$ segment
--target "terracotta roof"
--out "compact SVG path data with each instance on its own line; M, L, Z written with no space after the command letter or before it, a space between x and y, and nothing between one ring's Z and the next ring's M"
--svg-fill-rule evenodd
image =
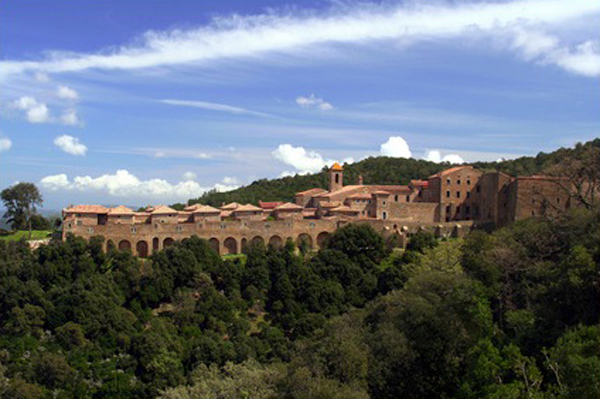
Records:
M410 184L411 186L422 187L428 187L428 181L426 180L411 180Z
M334 208L340 206L340 202L338 201L328 201L324 202L321 202L320 205L323 208Z
M231 216L231 215L233 211L227 210L223 210L225 211L221 211L220 216L225 218Z
M299 192L296 193L295 196L302 196L310 194L314 196L322 194L327 192L327 190L320 188L313 188L311 189Z
M259 201L259 207L263 209L274 209L278 207L279 206L285 204L282 202L267 202Z
M371 193L374 195L390 195L390 193L386 191L382 190L378 190Z
M245 205L239 205L235 210L234 208L234 212L255 211L261 211L262 213L262 208L260 208L251 204L247 204Z
M233 210L239 207L240 205L240 204L236 202L232 202L232 203L227 204L220 207L221 210Z
M292 210L301 210L304 208L303 207L293 203L287 202L276 207L275 210L279 211Z
M198 213L213 213L217 214L222 212L220 210L211 206L199 204L197 204L197 205L193 211L191 211L195 214Z
M159 205L151 212L153 215L166 214L176 214L179 212L167 206L163 205Z
M468 168L473 169L473 166L467 165L461 165L463 166L459 166L453 167L437 173L437 174L432 175L428 178L432 178L439 177L452 173L453 173L460 170Z
M343 171L343 168L339 163L335 162L332 166L330 170L335 171Z
M101 214L105 214L109 212L109 208L99 205L75 205L77 206L72 206L66 209L65 210L66 213L86 213Z
M337 207L329 210L332 212L336 212L355 213L359 213L359 210L351 209L350 207L343 205Z
M133 215L134 213L131 209L122 205L121 205L114 208L111 208L108 212L108 214L113 215L117 214L122 215Z
M369 193L356 193L358 194L354 194L348 197L350 199L371 199L372 197L373 196Z

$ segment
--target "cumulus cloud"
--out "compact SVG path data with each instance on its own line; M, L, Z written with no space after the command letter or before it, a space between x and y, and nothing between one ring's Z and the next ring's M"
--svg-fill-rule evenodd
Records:
M272 155L278 160L295 168L300 174L313 173L319 172L323 167L332 165L337 160L325 159L315 151L307 151L302 147L294 147L290 144L280 144L277 149L272 152ZM348 158L341 161L341 163L348 162L348 163L353 162L353 158Z
M0 135L0 152L2 152L10 150L12 146L12 141L7 137Z
M249 110L244 108L223 104L201 101L178 100L170 99L164 99L159 102L171 105L198 108L214 111L221 112L226 112L232 114L242 114L265 117L270 117L271 115L264 113L256 111Z
M433 1L429 4L411 2L392 5L345 5L320 13L272 13L253 16L218 17L206 26L197 29L148 32L130 45L117 46L94 53L77 53L61 51L50 52L43 61L19 61L7 60L0 62L0 70L4 76L30 70L46 72L68 72L92 69L135 69L213 61L235 57L255 57L270 53L281 53L305 50L311 46L333 44L362 44L383 40L415 44L473 36L474 32L493 38L504 29L520 27L561 31L561 25L575 19L593 16L600 11L600 2L587 0L515 0L498 2L442 2ZM575 60L566 59L555 64L576 73L598 76L600 72L596 67L599 52L584 48L574 50Z
M463 158L457 154L449 154L442 156L441 152L437 150L429 150L424 158L426 160L437 163L446 162L453 164L462 164L465 162Z
M54 138L54 144L58 147L63 151L70 154L75 155L79 155L83 156L86 154L87 148L84 144L80 143L78 138L68 135L62 135Z
M73 89L63 85L61 85L57 90L56 94L59 98L69 100L75 101L78 100L79 96L77 92Z
M317 108L324 111L332 110L334 107L328 102L321 98L317 98L314 94L307 97L301 96L296 98L296 103L304 108Z
M410 158L412 155L408 143L402 137L398 136L391 136L385 143L381 144L380 149L380 154L384 156L403 158Z
M80 125L81 123L78 117L77 112L75 109L67 109L61 116L61 122L66 125Z
M227 176L223 178L222 183L226 185L239 185L239 182L237 178L233 177L227 177Z
M183 180L186 181L195 181L197 177L198 176L194 173L190 171L188 171L183 174Z
M97 177L85 176L75 176L71 181L66 174L61 174L46 176L40 180L40 187L52 191L59 191L63 190L89 192L99 194L107 194L111 196L164 201L180 201L200 196L205 192L212 189L219 191L226 191L237 188L237 186L217 184L212 187L202 187L198 182L190 180L180 182L173 184L163 179L156 179L142 180L126 170L118 170L113 174L105 174Z
M31 123L45 123L50 121L51 119L49 110L46 104L38 101L38 100L31 96L22 96L17 100L13 102L13 106L18 109L25 111L26 119Z
M34 75L35 80L42 83L49 82L50 80L50 79L47 73L37 71Z

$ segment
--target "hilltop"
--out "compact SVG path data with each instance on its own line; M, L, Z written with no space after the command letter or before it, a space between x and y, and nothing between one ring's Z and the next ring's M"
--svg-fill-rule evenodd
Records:
M294 193L316 187L328 188L328 172L325 168L317 174L298 175L274 179L262 179L255 181L250 184L228 192L209 191L199 198L191 199L187 203L200 203L216 206L229 202L252 203L257 204L259 200L268 201L293 201ZM423 179L449 167L449 163L438 163L410 158L370 157L355 163L344 165L344 179L346 184L355 183L359 175L363 176L365 184L408 184L411 179ZM513 176L522 176L543 173L558 165L567 157L581 158L593 148L600 148L600 137L583 144L579 142L574 148L562 148L549 153L540 152L535 156L526 156L515 159L498 162L478 162L470 163L476 168L489 171L498 170Z

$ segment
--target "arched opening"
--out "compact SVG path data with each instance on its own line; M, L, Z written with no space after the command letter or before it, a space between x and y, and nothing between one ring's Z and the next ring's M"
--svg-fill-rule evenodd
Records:
M106 244L106 250L107 252L112 251L116 249L116 247L113 241L109 239Z
M265 245L265 241L264 241L263 237L259 236L256 236L252 238L251 243L253 245L259 245L263 246Z
M248 251L248 242L246 238L242 238L241 243L241 253L242 253L246 254Z
M138 241L138 243L136 245L136 251L138 256L144 258L148 256L148 246L147 242L142 240L143 241Z
M283 247L283 240L280 236L276 235L273 235L269 240L269 246L271 246L275 248L279 248Z
M219 240L216 238L210 238L208 241L209 244L214 251L218 254L220 254L220 247L219 249L220 244Z
M233 237L229 237L225 239L224 244L224 253L227 254L237 254L237 242Z
M303 252L314 249L313 248L313 242L312 238L309 234L303 233L298 236L296 243L301 252Z
M131 243L127 240L121 240L118 245L118 249L122 251L123 250L127 250L131 251Z
M153 252L157 252L159 249L159 238L155 237L154 239L153 237L152 246Z
M175 240L169 237L167 238L165 238L163 242L163 248L165 248L173 244Z
M318 234L317 239L317 244L319 249L320 249L324 248L327 244L329 240L330 236L330 233L328 232L322 232Z

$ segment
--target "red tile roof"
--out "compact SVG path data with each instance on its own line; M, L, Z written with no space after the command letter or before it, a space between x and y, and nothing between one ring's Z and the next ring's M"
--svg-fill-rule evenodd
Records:
M259 201L259 207L263 209L274 209L278 207L279 206L285 204L282 202L267 202Z
M174 209L164 205L158 205L152 212L151 211L152 215L171 214L176 214L179 212L175 210Z
M131 209L122 205L121 205L114 208L111 208L108 212L109 215L113 215L117 214L118 215L133 215L134 213Z
M64 210L67 213L84 213L101 214L105 214L109 212L109 208L99 205L75 205L77 206L72 206Z
M293 203L287 202L287 203L279 205L279 206L275 208L275 210L280 211L293 211L297 210L299 211L303 209L303 207Z

